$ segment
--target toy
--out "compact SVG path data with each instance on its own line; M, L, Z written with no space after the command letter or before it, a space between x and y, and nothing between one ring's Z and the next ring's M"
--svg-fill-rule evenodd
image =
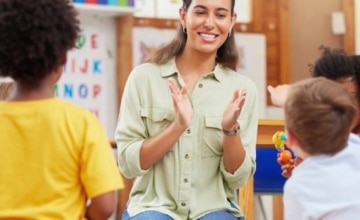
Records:
M278 131L273 135L272 140L273 144L274 143L276 149L279 151L283 150L285 146L287 139L286 133L282 131Z
M285 149L287 138L287 136L285 132L281 131L277 131L273 136L272 139L273 144L274 142L275 147L278 151L279 152L278 157L279 162L283 165L288 165L287 169L289 173L294 167L294 163L292 159L292 153L288 150Z
M283 164L287 164L291 163L292 155L290 151L288 150L284 150L280 151L280 152L278 156L280 160L281 163Z

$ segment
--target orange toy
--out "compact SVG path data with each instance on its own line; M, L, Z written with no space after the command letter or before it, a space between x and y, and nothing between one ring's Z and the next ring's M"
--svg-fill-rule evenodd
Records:
M280 150L279 157L282 164L286 164L291 163L292 155L290 151L288 150L282 150L281 152Z

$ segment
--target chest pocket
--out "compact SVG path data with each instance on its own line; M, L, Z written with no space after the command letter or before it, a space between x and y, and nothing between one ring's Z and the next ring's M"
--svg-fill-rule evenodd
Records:
M222 119L222 117L205 117L205 126L203 138L203 143L201 147L201 153L202 157L221 156L222 156L223 152L223 136L221 123Z
M149 137L151 137L157 134L165 129L170 126L170 124L174 121L175 117L174 112L170 110L166 109L159 108L153 107L149 107L145 108L141 108L140 110L140 114L144 121L146 125L146 129Z

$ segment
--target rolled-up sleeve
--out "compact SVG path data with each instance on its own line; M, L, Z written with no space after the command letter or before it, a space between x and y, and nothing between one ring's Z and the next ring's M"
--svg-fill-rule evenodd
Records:
M136 82L141 81L136 79L139 70L135 68L130 75L125 86L123 94L119 113L118 122L115 133L115 139L117 144L118 152L118 160L119 168L122 174L127 178L133 178L144 174L148 171L141 169L140 162L140 150L144 140L146 139L146 126L144 122L141 117L140 112L141 101L139 96Z
M243 186L253 175L255 173L256 167L255 158L256 160L256 144L258 124L258 97L257 90L255 84L249 81L247 88L247 95L246 100L241 113L240 118L238 122L240 126L240 137L242 141L243 146L245 150L245 157L243 163L239 167L234 173L230 173L226 171L224 165L223 161L221 161L220 169L222 173L224 179L229 187L233 189L237 189Z

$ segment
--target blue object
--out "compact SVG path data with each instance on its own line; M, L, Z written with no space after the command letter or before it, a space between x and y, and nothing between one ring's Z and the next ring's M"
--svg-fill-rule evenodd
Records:
M286 179L281 174L281 166L277 162L277 155L278 151L272 146L268 148L256 148L256 171L254 175L254 194L272 194L283 193L283 189Z
M108 4L107 0L97 0L97 3L101 5L107 5Z

